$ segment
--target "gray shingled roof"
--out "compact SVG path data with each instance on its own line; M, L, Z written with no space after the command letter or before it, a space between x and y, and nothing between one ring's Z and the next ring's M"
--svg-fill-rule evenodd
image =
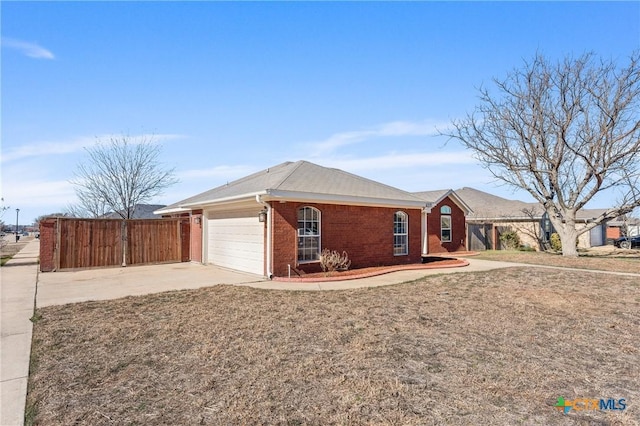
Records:
M413 194L418 197L422 199L426 202L429 207L438 203L444 198L448 196L461 208L465 211L465 216L469 215L472 209L456 192L450 189L445 189L441 190L434 190L430 191L414 192Z
M132 219L160 219L160 216L155 215L153 212L164 207L164 204L137 204L134 208ZM103 218L114 219L121 219L121 217L118 213L114 212L110 212L102 216Z
M510 200L472 188L465 187L454 191L473 211L472 213L467 216L467 220L495 219L530 219L532 215L534 219L540 219L544 213L544 209L542 205L536 202L530 203L517 200ZM604 212L606 209L582 209L577 212L577 219L582 220L594 219ZM525 211L530 212L531 214L524 213Z
M257 194L284 193L300 193L323 196L323 201L334 197L338 199L350 198L359 199L372 199L385 200L391 203L425 205L424 201L408 192L368 179L334 168L329 168L305 161L286 162L210 190L170 205L159 211L216 203L226 199L249 198Z
M413 194L429 203L434 204L440 200L444 196L452 190L448 189L445 189L443 190L436 190L430 191L414 192Z

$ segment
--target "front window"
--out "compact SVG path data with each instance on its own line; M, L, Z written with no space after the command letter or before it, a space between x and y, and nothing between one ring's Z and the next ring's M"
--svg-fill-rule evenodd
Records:
M407 214L401 211L399 211L394 214L394 255L408 255L408 218Z
M445 205L441 207L440 211L441 213L441 242L451 242L452 237L451 226L451 208Z
M319 260L320 252L320 211L312 207L303 207L298 210L298 261L303 263L306 262L311 262Z

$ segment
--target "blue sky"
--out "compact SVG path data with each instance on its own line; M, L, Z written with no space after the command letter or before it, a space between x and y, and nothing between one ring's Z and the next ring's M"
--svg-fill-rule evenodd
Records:
M84 158L83 148L111 135L152 135L163 147L162 160L167 167L175 167L180 182L154 201L168 204L284 161L306 160L341 169L410 191L470 186L510 198L530 200L527 194L500 185L462 148L435 133L474 108L478 87L506 74L539 51L553 59L593 51L607 58L624 61L640 44L640 2L543 2L521 3L493 2L253 3L213 2L1 2L2 194L6 205L21 209L21 223L29 222L39 215L57 212L74 201L73 186L69 183L77 163ZM614 200L600 196L591 207L603 207ZM4 220L11 223L16 217L8 212Z

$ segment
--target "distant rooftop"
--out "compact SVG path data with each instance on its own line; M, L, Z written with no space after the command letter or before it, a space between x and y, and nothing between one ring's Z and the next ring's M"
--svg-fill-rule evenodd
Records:
M543 206L538 202L529 203L517 200L510 200L485 192L472 188L464 187L455 191L471 208L473 212L467 216L467 220L481 220L512 219L533 219L537 220L541 219L544 212ZM577 219L586 220L596 218L607 209L582 209L577 212Z
M134 209L133 215L132 219L158 219L161 217L153 213L153 212L166 206L162 204L137 204ZM101 218L114 219L119 219L123 218L119 214L115 212L105 214Z

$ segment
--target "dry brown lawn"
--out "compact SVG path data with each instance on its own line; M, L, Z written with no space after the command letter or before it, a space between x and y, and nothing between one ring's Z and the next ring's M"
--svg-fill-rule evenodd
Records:
M44 425L71 424L87 425L304 424L320 425L419 424L511 425L516 424L637 424L640 416L640 278L535 268L511 268L483 273L461 273L429 277L415 282L380 288L323 292L266 291L243 287L222 286L100 302L92 302L39 309L34 329L27 422ZM625 398L629 407L624 412L574 411L565 416L553 407L558 398Z
M472 258L543 265L596 270L636 273L640 274L640 250L629 250L613 249L605 251L594 250L582 253L576 258L564 257L560 254L543 252L505 251L489 251L481 252Z

